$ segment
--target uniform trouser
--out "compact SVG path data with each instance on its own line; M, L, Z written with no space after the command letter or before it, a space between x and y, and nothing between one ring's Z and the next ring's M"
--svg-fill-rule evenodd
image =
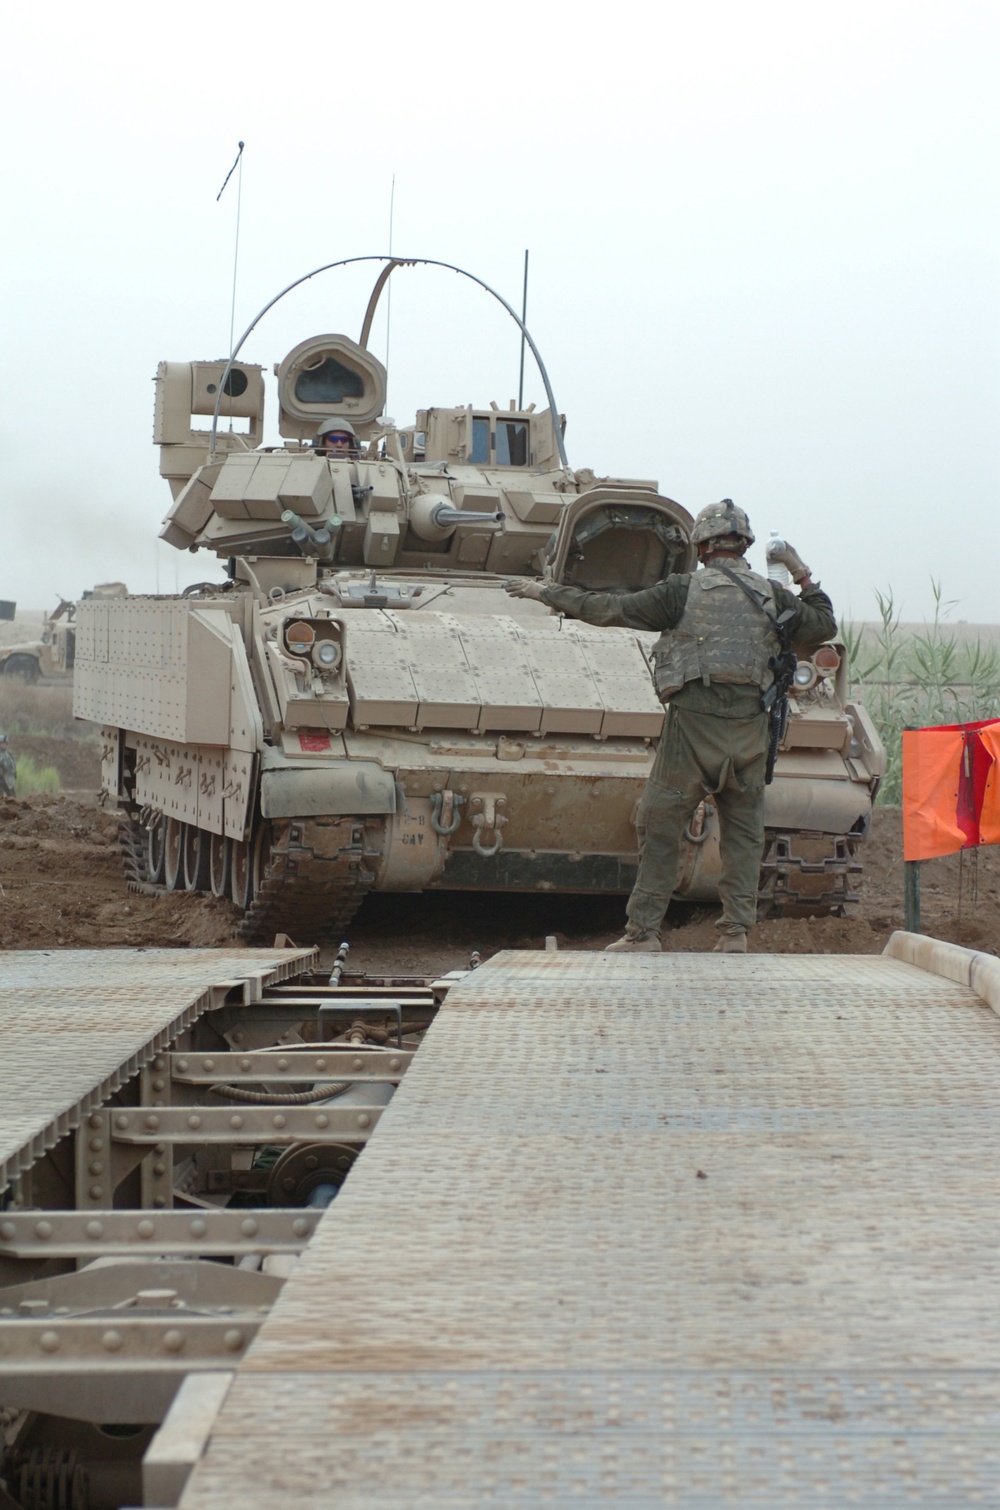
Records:
M690 712L671 705L651 773L639 805L637 823L639 850L638 876L627 905L630 932L658 932L679 877L681 840L699 803L708 796L716 803L720 828L722 918L718 925L723 932L741 933L753 927L764 838L764 784L768 739L768 720L765 713L741 720Z

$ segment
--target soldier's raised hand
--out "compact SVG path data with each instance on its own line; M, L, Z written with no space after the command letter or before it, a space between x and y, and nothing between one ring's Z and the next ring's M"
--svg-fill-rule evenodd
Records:
M789 542L780 540L769 541L766 551L766 555L768 563L779 563L787 567L794 583L798 585L802 583L804 579L811 577L811 571Z
M505 590L511 597L526 598L542 602L543 583L535 579L521 578L505 579L503 586Z

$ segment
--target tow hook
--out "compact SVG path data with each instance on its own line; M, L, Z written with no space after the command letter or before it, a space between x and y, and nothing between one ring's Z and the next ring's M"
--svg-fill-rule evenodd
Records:
M467 798L448 789L442 790L438 789L432 794L430 800L430 821L433 831L440 835L451 835L457 830L461 822L461 809Z
M508 818L498 810L506 805L506 798L503 794L491 793L472 793L469 800L471 807L481 809L472 814L471 819L474 828L473 847L481 857L488 858L498 853L503 845L501 829L508 823ZM489 835L493 835L493 843L486 842Z

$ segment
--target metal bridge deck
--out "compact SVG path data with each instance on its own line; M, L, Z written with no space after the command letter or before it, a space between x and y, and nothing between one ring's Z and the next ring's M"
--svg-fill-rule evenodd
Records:
M185 1510L286 1505L354 1510L478 1507L805 1507L1000 1506L1000 1019L969 989L888 957L545 954L501 954L452 990L384 1120L236 1373L211 1437L180 1501Z
M316 956L314 950L159 950L29 951L0 955L0 1191L106 1098L213 1003L213 994L242 985L249 1000L266 984L299 972Z

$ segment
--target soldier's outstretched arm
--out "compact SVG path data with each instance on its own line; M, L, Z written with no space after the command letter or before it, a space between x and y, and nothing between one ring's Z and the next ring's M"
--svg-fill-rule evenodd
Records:
M681 617L686 599L689 580L689 574L676 574L650 588L631 593L595 592L564 586L515 579L503 585L512 596L536 598L558 611L596 625L660 631L674 627Z

